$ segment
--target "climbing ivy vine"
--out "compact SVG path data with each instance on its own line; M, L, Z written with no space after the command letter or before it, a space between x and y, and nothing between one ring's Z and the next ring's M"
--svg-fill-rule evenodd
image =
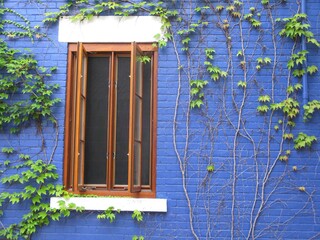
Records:
M58 139L58 123L54 115L53 108L60 102L60 98L54 98L54 92L59 89L59 84L47 84L56 70L55 66L48 68L41 66L30 50L19 50L8 46L8 41L28 38L32 42L47 36L40 32L40 25L32 26L28 19L14 10L2 6L0 10L0 26L1 32L0 49L0 128L3 134L12 134L17 135L32 124L36 126L38 134L42 139L40 148L42 152L46 152L46 143L43 132L43 123L51 123L56 132L53 154L45 159L39 159L11 146L2 148L2 160L0 164L0 177L3 190L0 194L0 217L6 217L7 204L17 206L23 203L29 204L29 211L23 215L21 221L5 227L1 224L0 237L7 239L17 239L22 238L29 239L41 226L48 225L51 220L56 220L70 215L70 209L81 210L72 204L67 206L62 201L59 209L51 209L47 199L53 196L68 196L62 185L56 184L58 177L55 166L52 162ZM9 20L4 16L10 16L19 20Z
M145 2L141 1L97 1L79 0L69 1L55 12L47 12L42 22L48 26L56 23L62 16L71 16L74 21L91 20L94 16L105 15L125 16L142 14L161 17L163 34L155 35L159 48L165 47L169 44L174 50L177 63L177 94L172 132L174 149L181 172L182 184L189 211L190 230L195 239L210 239L217 237L214 220L219 221L214 211L224 205L225 200L211 197L215 193L212 186L219 186L214 181L222 171L230 172L230 179L219 191L231 193L230 208L220 210L231 215L231 222L229 226L231 239L242 237L249 239L259 238L270 229L279 229L284 226L271 223L267 225L261 221L265 212L275 203L270 200L290 174L299 172L299 165L294 165L291 172L287 166L294 150L310 149L317 141L317 137L303 132L295 128L301 117L308 123L320 108L320 100L313 100L301 107L300 98L302 87L301 78L305 75L314 76L318 71L318 67L314 65L307 66L309 51L301 49L301 38L305 38L308 44L316 48L320 47L319 43L312 32L306 14L300 12L300 4L295 2L297 11L290 16L284 18L277 16L276 10L289 3L284 0L271 1L267 0L256 1L255 4L237 0L229 1L199 1L198 5L191 5L186 1ZM0 85L0 129L7 134L16 134L33 123L41 135L43 121L49 121L56 130L59 126L52 109L61 101L53 96L59 85L46 83L54 74L56 67L45 68L41 66L31 52L22 52L8 46L7 41L28 38L33 42L48 37L41 30L40 25L32 26L27 18L14 10L3 7L0 11L1 20L0 61L1 78ZM0 234L8 239L29 238L40 227L50 222L70 215L70 208L81 212L83 209L74 205L66 206L62 200L59 209L51 209L46 201L50 196L69 196L61 185L55 183L58 177L53 161L54 151L47 160L36 159L11 147L3 147L2 152L5 160L0 163L0 175L2 184L8 187L8 191L0 193L0 214L4 213L6 204L18 204L25 201L30 204L30 210L19 223L4 227ZM201 213L202 206L197 205L200 200L193 202L189 188L190 176L194 168L191 158L199 159L197 165L205 167L199 171L197 194L205 206L205 211ZM304 186L296 186L291 190L306 194L305 205L283 222L287 224L310 205L314 215L313 192ZM192 129L191 116L198 116L204 140L198 144L199 152L193 153L189 147L192 142L193 131L199 134L199 129ZM238 193L242 181L249 180L242 177L243 171L252 173L249 178L254 180L253 192L250 199L242 198ZM215 144L219 141L225 143L225 150L230 153L222 164L215 162L215 158L222 158L216 150ZM96 217L114 222L117 212L112 207ZM250 114L259 119L264 125L255 129L249 129ZM210 27L220 34L219 39L225 47L217 46L214 39L207 32ZM207 214L206 233L201 232L200 215ZM281 53L282 41L290 46L290 55ZM131 217L142 222L142 213L136 210ZM271 45L268 50L264 43L266 36L264 30L268 32ZM183 148L178 145L178 134L184 133ZM241 229L242 214L246 216L247 229ZM17 184L22 186L21 191L11 192L10 187ZM20 19L18 22L6 19L5 14L10 14ZM244 167L246 161L250 162L250 171ZM184 109L183 119L177 114ZM241 146L244 140L249 147ZM144 239L141 235L132 239ZM224 57L224 61L219 60L220 54ZM40 149L45 149L45 140ZM282 66L280 62L285 60L286 64ZM276 171L281 172L280 176L275 175ZM255 104L251 104L253 95ZM240 207L247 204L245 210ZM262 20L262 15L268 18Z

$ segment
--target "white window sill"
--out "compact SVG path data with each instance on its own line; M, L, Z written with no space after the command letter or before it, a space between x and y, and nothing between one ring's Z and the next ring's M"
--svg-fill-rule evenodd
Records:
M106 210L110 207L112 207L116 210L134 212L132 211L137 210L143 212L167 212L167 199L147 198L125 198L109 197L111 198L105 197L72 197L67 199L60 197L52 197L50 200L50 207L59 209L59 201L63 200L67 204L74 203L77 207L82 207L86 210Z

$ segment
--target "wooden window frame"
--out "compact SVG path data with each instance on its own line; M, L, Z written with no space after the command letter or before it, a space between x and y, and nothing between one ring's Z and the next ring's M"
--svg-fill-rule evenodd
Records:
M70 43L68 46L68 66L67 75L66 98L64 149L64 170L63 179L66 190L76 194L90 194L110 196L120 196L141 197L154 198L156 194L156 155L157 103L157 76L158 54L157 48L151 43L145 43L141 44L133 43L114 44L86 43ZM137 48L141 51L150 53L152 56L151 77L152 75L151 100L150 123L150 175L149 186L139 185L141 186L134 186L133 145L134 141L130 140L128 156L128 183L127 187L119 187L113 183L114 172L113 161L110 160L112 156L108 156L107 167L107 186L103 185L94 185L94 188L89 188L84 190L79 188L79 181L78 176L79 162L75 153L79 151L75 140L79 138L80 120L78 116L80 111L80 103L75 102L81 89L79 84L83 68L77 68L77 64L82 65L82 54L110 54L112 61L115 62L115 54L130 54L131 58L130 70L131 74L135 71L135 65L132 63L136 62L132 57L136 55L135 51ZM134 77L130 77L130 116L135 116L132 112L134 108L135 100L135 81ZM114 94L115 89L109 84L109 91L112 91L109 95L108 103L111 109L108 108L108 118L113 118L115 113L115 99L110 97ZM129 139L134 139L134 134L133 117L131 117L129 125ZM107 135L109 139L114 136L115 127L113 126L114 121L108 121L108 129L113 132ZM110 72L110 78L115 78L115 65ZM113 142L108 140L108 148Z

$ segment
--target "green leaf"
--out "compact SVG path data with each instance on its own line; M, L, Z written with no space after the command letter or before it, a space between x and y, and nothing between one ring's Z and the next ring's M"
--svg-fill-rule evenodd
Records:
M42 219L44 219L48 217L48 214L46 212L42 211L38 213L37 212L37 216L41 218Z
M213 172L215 169L214 165L208 165L207 168L208 173L209 172Z
M297 91L302 89L303 85L299 83L298 83L294 85L294 89Z
M11 204L15 204L20 202L20 199L17 197L11 197L9 201L10 201Z
M291 133L287 133L283 135L283 139L290 140L294 139L293 138L293 134Z
M34 187L30 185L29 185L24 188L27 193L31 193L31 194L35 193L37 189Z
M267 57L264 58L264 63L266 64L270 64L271 63L271 59Z
M30 155L20 154L19 153L19 158L23 160L29 160L30 159Z
M259 96L258 101L263 103L270 102L271 99L269 95L261 95L263 96Z
M246 88L247 84L247 83L243 81L239 81L237 85L238 85L238 87Z
M239 50L237 54L238 57L242 57L243 55L243 54L242 50Z
M40 195L36 195L31 199L33 204L40 203L41 202L41 198Z
M143 221L143 216L141 212L142 211L137 210L133 210L135 211L132 213L132 219L134 219L138 221L139 222Z
M294 91L294 87L290 85L290 87L289 85L286 92L289 94L293 93Z
M253 17L253 14L251 13L246 14L244 15L244 19L247 20Z
M199 108L203 105L203 101L200 99L195 99L197 100L192 100L190 103L190 107L193 108L197 108L195 107Z
M213 60L213 56L215 52L214 48L206 48L205 51L206 57L211 60Z
M318 70L317 66L313 65L311 67L310 65L307 69L307 72L311 75L317 72Z
M267 105L262 105L257 107L257 111L261 113L265 113L268 112L269 108Z
M5 162L4 160L4 166L9 166L11 162L10 160L6 160Z
M60 218L61 217L59 212L56 212L50 215L50 216L53 221L58 221Z
M218 12L221 12L224 8L224 6L218 5L219 6L215 6L215 10Z
M3 153L10 154L14 152L14 148L10 147L9 148L5 147L3 147L2 150Z
M115 216L116 211L118 213L121 211L119 210L114 210L114 207L110 206L112 207L110 207L101 214L99 214L97 215L97 219L108 219L111 224L115 219L116 215Z

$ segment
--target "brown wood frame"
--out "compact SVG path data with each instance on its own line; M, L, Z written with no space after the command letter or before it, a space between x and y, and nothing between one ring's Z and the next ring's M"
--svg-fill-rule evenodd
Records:
M102 44L98 43L94 44L82 43L76 44L70 43L68 50L68 69L66 97L65 132L64 142L65 140L64 157L64 173L63 177L65 186L68 191L78 194L88 194L137 197L155 197L156 193L156 150L157 100L157 75L158 55L157 48L150 43L137 44L142 52L152 52L152 68L151 98L150 127L151 125L150 152L150 186L141 186L138 192L132 191L133 182L132 169L133 165L128 167L128 186L125 190L120 188L114 187L113 178L113 170L112 151L108 151L107 172L107 187L103 186L95 185L95 189L89 189L83 192L78 187L78 164L77 155L71 153L72 144L77 145L72 142L72 128L77 129L75 138L79 137L80 131L80 118L72 119L72 111L76 111L79 115L80 103L77 101L75 110L72 105L73 97L73 88L77 87L77 95L80 90L80 84L74 83L75 79L80 83L81 69L78 69L76 78L74 76L76 65L80 65L82 60L82 52L77 49L81 49L89 54L96 54L107 53L111 55L111 66L109 88L110 93L108 101L109 103L109 110L108 118L113 118L115 113L115 99L111 97L115 90L114 86L110 86L113 82L115 74L115 54L126 53L132 53L134 44L129 43L119 44ZM114 134L115 129L114 122L108 119L108 129L113 132L108 135L108 149L112 149L113 140L110 139ZM131 148L128 155L134 155ZM134 107L130 107L131 116ZM75 152L79 150L75 145ZM130 125L129 130L135 127ZM78 63L74 62L76 58ZM129 132L130 137L132 138Z
M141 160L140 163L140 169L139 171L140 184L136 187L134 181L135 177L134 171L135 165L135 159L134 155L135 149L135 141L136 143L135 134L135 125L136 95L136 83L137 79L136 72L137 59L137 55L141 53L142 50L138 47L136 43L135 42L131 44L131 59L130 70L131 74L130 79L130 114L129 126L131 126L129 132L129 140L131 140L129 143L129 156L128 179L128 189L132 192L140 192L141 190Z

